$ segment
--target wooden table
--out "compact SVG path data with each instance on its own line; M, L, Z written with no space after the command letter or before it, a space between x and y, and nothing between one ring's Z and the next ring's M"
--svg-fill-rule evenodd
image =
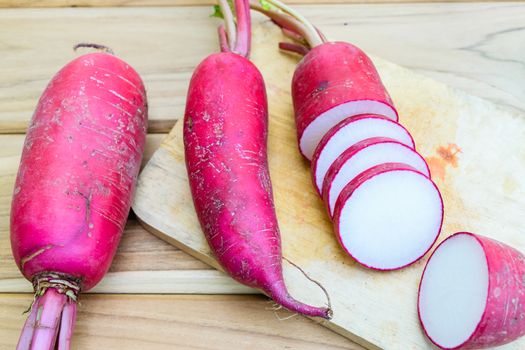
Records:
M146 160L182 113L188 80L195 65L215 47L215 20L208 17L210 11L209 0L78 0L48 0L18 1L0 0L0 7L21 7L0 10L0 138L0 294L0 348L13 348L25 317L21 313L30 304L32 297L30 284L21 278L11 256L9 242L9 211L11 194L27 123L39 96L50 77L65 63L74 57L70 47L81 40L108 44L144 76L150 99L150 126ZM281 321L268 309L270 305L265 297L254 295L218 272L147 233L131 216L110 273L93 292L82 297L73 348L84 349L170 349L174 348L253 349L362 349L357 345L301 316ZM336 40L342 31L357 44L369 52L416 70L454 86L525 112L525 32L524 27L525 3L435 3L401 4L298 5L299 9L330 37ZM102 6L128 6L121 8L70 8L66 6ZM268 21L256 15L255 26L272 26ZM300 3L320 2L308 0L294 0Z

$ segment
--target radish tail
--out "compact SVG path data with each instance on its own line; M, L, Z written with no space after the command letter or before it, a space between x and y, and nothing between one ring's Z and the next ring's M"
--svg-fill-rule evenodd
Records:
M77 305L73 300L68 300L65 305L62 314L60 326L60 330L58 338L58 350L69 350L70 348L73 331L75 326Z
M305 304L293 298L288 292L284 283L284 279L280 279L279 281L273 284L270 288L270 290L266 290L270 297L276 302L289 310L306 316L315 317L319 317L327 319L332 319L332 311L330 307L317 307Z

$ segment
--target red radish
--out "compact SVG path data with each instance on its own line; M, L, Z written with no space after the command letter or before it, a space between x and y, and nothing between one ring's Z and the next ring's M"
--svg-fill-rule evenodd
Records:
M426 334L434 344L444 349L472 349L492 347L505 344L525 334L525 256L513 248L497 241L467 232L459 232L444 240L436 249L428 261L423 273L419 289L418 308L419 317Z
M371 138L362 141L352 146L342 153L333 163L326 174L323 184L323 198L327 206L330 217L333 213L333 210L337 199L342 189L360 173L374 166L389 162L400 163L409 165L426 176L430 178L430 171L424 159L416 152L411 148L395 140L386 138Z
M41 97L28 130L14 191L11 212L11 241L13 254L18 266L26 278L34 283L36 298L18 344L18 349L54 349L56 342L59 349L68 349L75 321L76 299L79 292L89 290L99 282L107 271L114 255L127 218L144 148L147 124L146 97L143 84L139 76L127 63L108 53L93 53L79 57L68 64L55 75Z
M326 133L315 150L311 165L315 187L320 195L322 192L322 186L327 172L334 161L346 150L355 144L368 138L377 137L385 137L393 139L402 143L414 149L414 142L411 136L407 130L399 124L387 118L375 115L361 115L363 116L350 117L342 121Z
M397 113L389 96L373 64L366 54L358 48L350 44L341 42L328 42L313 48L301 61L295 70L292 82L292 93L300 150L305 157L311 159L314 150L325 133L338 123L347 117L366 113L383 115L397 122Z
M341 245L347 253L364 266L379 270L390 270L402 268L418 260L429 250L437 238L441 227L443 215L443 203L438 189L428 177L408 165L396 163L386 163L371 168L361 173L345 186L336 202L333 220L335 230Z
M196 68L190 82L184 120L184 134L185 156L190 186L196 211L203 231L212 251L223 268L236 280L251 287L259 288L284 307L304 315L331 318L331 312L329 308L306 305L292 298L288 292L283 279L280 235L273 200L272 188L267 159L267 144L268 122L266 93L263 79L257 68L248 60L250 36L250 20L247 0L235 0L237 18L236 47L232 48L227 41L231 38L220 28L222 53L210 55ZM231 11L225 2L221 2L222 13ZM224 18L232 18L230 13Z
M394 121L398 119L397 112L389 95L385 88L375 67L370 59L362 50L351 44L342 42L327 42L320 32L299 14L278 0L267 0L266 9L254 3L251 7L269 16L288 33L295 33L295 38L307 42L311 49L299 44L281 44L279 48L305 55L295 70L292 82L292 94L300 151L307 159L311 160L315 149L320 141L328 130L347 117L363 114L375 114L382 115ZM275 7L283 12L278 12L271 7Z

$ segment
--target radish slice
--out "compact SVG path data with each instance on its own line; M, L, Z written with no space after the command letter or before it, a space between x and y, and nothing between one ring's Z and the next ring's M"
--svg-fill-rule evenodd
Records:
M341 104L321 114L316 118L306 127L301 135L299 145L301 153L311 161L314 151L322 138L330 129L346 118L366 114L373 114L383 116L394 121L398 120L397 112L392 106L382 102L373 100L360 100L356 101L352 101Z
M379 270L390 270L402 268L418 260L429 250L439 235L443 216L442 198L437 187L429 178L408 165L397 163L386 163L371 168L360 174L343 189L335 205L334 224L339 241L345 251L362 265Z
M315 151L311 166L315 186L319 194L321 194L323 182L326 174L329 168L336 159L347 149L355 144L368 138L377 137L386 137L400 142L414 149L414 142L410 134L404 127L397 123L384 117L373 115L364 115L356 117L350 117L338 124L327 133L322 139Z
M461 231L449 237L438 246L430 258L424 270L419 289L418 307L419 317L425 332L433 343L444 349L473 348L482 348L502 345L515 339L525 333L525 257L518 251L508 246L485 237Z
M392 162L406 164L412 167L426 176L430 178L430 171L424 159L415 151L411 148L399 142L385 138L371 138L362 141L349 148L338 157L330 167L324 179L323 186L323 198L327 206L330 216L332 216L335 203L342 189L359 174L364 171L377 165Z

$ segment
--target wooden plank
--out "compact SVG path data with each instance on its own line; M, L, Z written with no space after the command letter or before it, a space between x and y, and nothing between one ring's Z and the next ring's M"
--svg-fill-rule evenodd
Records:
M324 349L328 350L345 349L359 350L363 348L304 318L296 317L280 322L273 313L265 310L271 306L263 296L191 296L169 295L84 295L81 300L75 332L73 339L72 349L171 349L268 349L300 349L305 350ZM0 349L11 349L15 347L25 316L20 314L31 302L31 295L5 295L0 295ZM291 315L285 311L279 313L280 317L286 317Z
M11 8L34 7L38 8L57 7L141 7L146 6L150 7L155 6L163 7L172 6L209 6L215 4L217 1L209 0L112 0L108 1L102 0L23 0L19 1L15 0L0 0L0 7ZM458 1L456 0L289 0L285 3L294 4L332 4L339 3L346 4L350 3L361 4L407 3L420 3L437 2L441 3ZM504 0L466 0L463 2L496 2Z
M75 56L70 47L80 41L99 42L113 47L116 53L135 67L144 78L147 87L150 105L150 131L167 133L175 120L183 115L186 88L193 69L204 56L217 50L216 30L217 20L209 18L210 9L203 7L168 8L5 9L0 12L0 28L11 28L0 32L2 58L0 90L0 133L24 132L38 98L49 79L60 67ZM482 97L525 111L525 89L521 88L525 77L520 46L515 44L525 42L525 31L521 30L525 13L525 3L457 3L453 4L386 4L373 6L359 5L302 5L297 7L333 39L352 41L370 52ZM255 31L255 42L282 39L268 34L277 32L272 25L257 14L253 24L265 30ZM268 50L273 53L271 64L283 64L295 59L279 53L269 45ZM34 62L38 52L38 65Z
M324 206L312 186L309 166L297 151L296 134L288 86L295 66L294 58L277 65L269 43L278 33L264 32L265 40L256 42L252 58L265 77L270 104L269 161L285 256L301 266L313 278L321 282L330 294L335 316L326 326L364 345L372 347L407 349L432 349L431 344L422 334L416 312L417 286L426 259L399 271L383 273L363 268L343 252L338 244ZM375 59L376 65L398 109L401 121L413 135L419 151L427 160L444 199L446 216L440 240L459 230L468 230L504 241L525 252L525 221L521 219L525 206L525 182L520 180L525 173L525 115L470 95L381 59ZM144 169L141 174L133 208L138 218L154 228L153 233L215 267L219 268L203 236L195 214L188 186L182 141L182 123L175 127ZM323 295L294 268L284 263L285 275L293 295L309 304L322 305ZM506 349L521 349L525 347L525 338L508 345ZM256 27L256 37L261 38L264 28Z
M213 270L207 265L153 236L138 224L133 217L127 224L123 237L115 258L108 274L92 293L172 293L233 294L258 293L253 290L240 285L224 274ZM9 209L14 182L24 139L24 135L0 135L0 178L2 186L0 188L0 293L13 292L32 292L31 284L22 277L12 258L9 237ZM147 139L144 162L148 160L157 148L165 134L148 135Z

